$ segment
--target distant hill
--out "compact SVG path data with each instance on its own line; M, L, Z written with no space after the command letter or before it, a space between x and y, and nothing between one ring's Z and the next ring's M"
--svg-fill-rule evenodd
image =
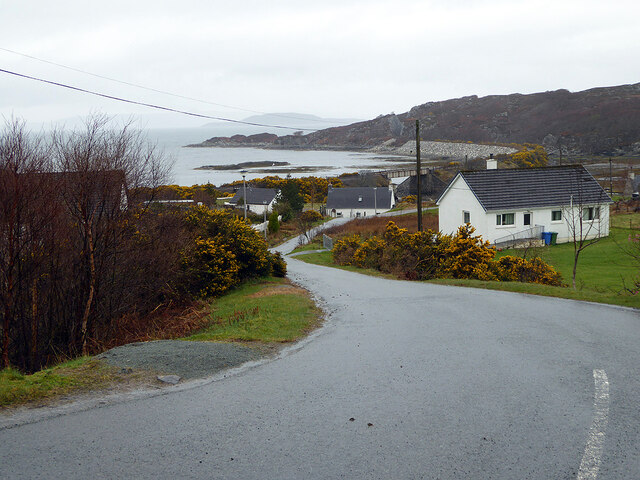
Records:
M290 112L283 113L270 113L255 115L245 118L241 121L251 123L291 127L289 131L302 130L318 130L336 126L349 125L362 119L344 118L325 118L309 114ZM219 122L206 124L205 127L216 126L220 126ZM244 134L245 132L239 132L238 133Z
M562 90L531 94L496 95L483 97L472 96L418 105L406 113L383 115L375 119L321 130L305 135L289 135L257 138L262 146L282 148L380 149L382 145L388 151L398 148L415 139L415 119L420 120L422 140L441 140L483 143L532 143L543 144L549 153L557 153L561 147L563 154L640 155L640 83L636 84L597 88L575 93ZM203 144L208 145L225 144L221 139L212 138ZM236 138L240 143L252 144L246 138Z

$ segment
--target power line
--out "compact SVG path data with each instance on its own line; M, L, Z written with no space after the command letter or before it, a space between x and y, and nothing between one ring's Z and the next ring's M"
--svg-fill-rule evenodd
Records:
M306 118L301 118L287 115L275 114L223 104L213 102L192 97L186 96L133 83L98 74L90 72L84 70L43 59L2 47L0 47L0 50L34 60L76 72L92 76L98 78L149 91L188 100L226 108L258 114L269 115L282 118L328 123L320 119Z
M1 72L19 77L36 81L72 90L97 96L125 103L143 106L160 110L183 114L190 116L202 118L211 119L240 124L265 127L273 128L298 130L307 131L316 131L316 129L309 129L277 125L272 125L243 121L195 113L143 102L136 101L97 92L70 85L52 81L11 71L3 69L0 69Z

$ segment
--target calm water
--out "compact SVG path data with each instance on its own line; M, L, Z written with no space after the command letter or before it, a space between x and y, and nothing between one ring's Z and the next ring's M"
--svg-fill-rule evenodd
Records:
M275 175L286 176L289 169L297 167L311 167L318 169L310 172L290 172L293 177L314 175L319 176L336 176L342 173L366 170L378 170L401 165L402 157L389 161L383 157L364 153L322 151L300 151L268 150L248 148L187 148L183 145L198 143L220 134L213 130L204 128L186 129L151 129L146 131L148 138L157 144L174 162L172 182L181 185L203 184L209 182L218 186L222 184L242 179L239 169L218 171L195 170L195 168L207 165L222 165L261 161L270 162L290 162L288 167L269 167L270 172L265 172L263 167L247 169L247 179Z

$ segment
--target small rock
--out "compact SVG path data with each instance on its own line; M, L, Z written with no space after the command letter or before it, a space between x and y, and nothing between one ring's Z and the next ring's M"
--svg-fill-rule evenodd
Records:
M133 369L130 367L124 367L126 368L121 368L120 371L121 374L129 374L133 373Z
M354 419L356 418L353 417L349 418L349 422L350 420L352 422L356 420Z
M160 375L162 376L157 376L157 379L162 382L174 385L178 383L181 379L182 378L177 375Z
M367 425L368 427L372 427L373 425L373 423L368 423Z

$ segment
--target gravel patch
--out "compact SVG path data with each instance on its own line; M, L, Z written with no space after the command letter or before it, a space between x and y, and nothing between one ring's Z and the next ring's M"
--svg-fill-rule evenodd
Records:
M116 367L146 369L160 373L179 376L184 379L202 378L212 375L221 370L241 365L246 362L257 360L263 356L259 351L241 345L225 343L170 340L155 341L134 343L114 348L99 355L97 357Z

